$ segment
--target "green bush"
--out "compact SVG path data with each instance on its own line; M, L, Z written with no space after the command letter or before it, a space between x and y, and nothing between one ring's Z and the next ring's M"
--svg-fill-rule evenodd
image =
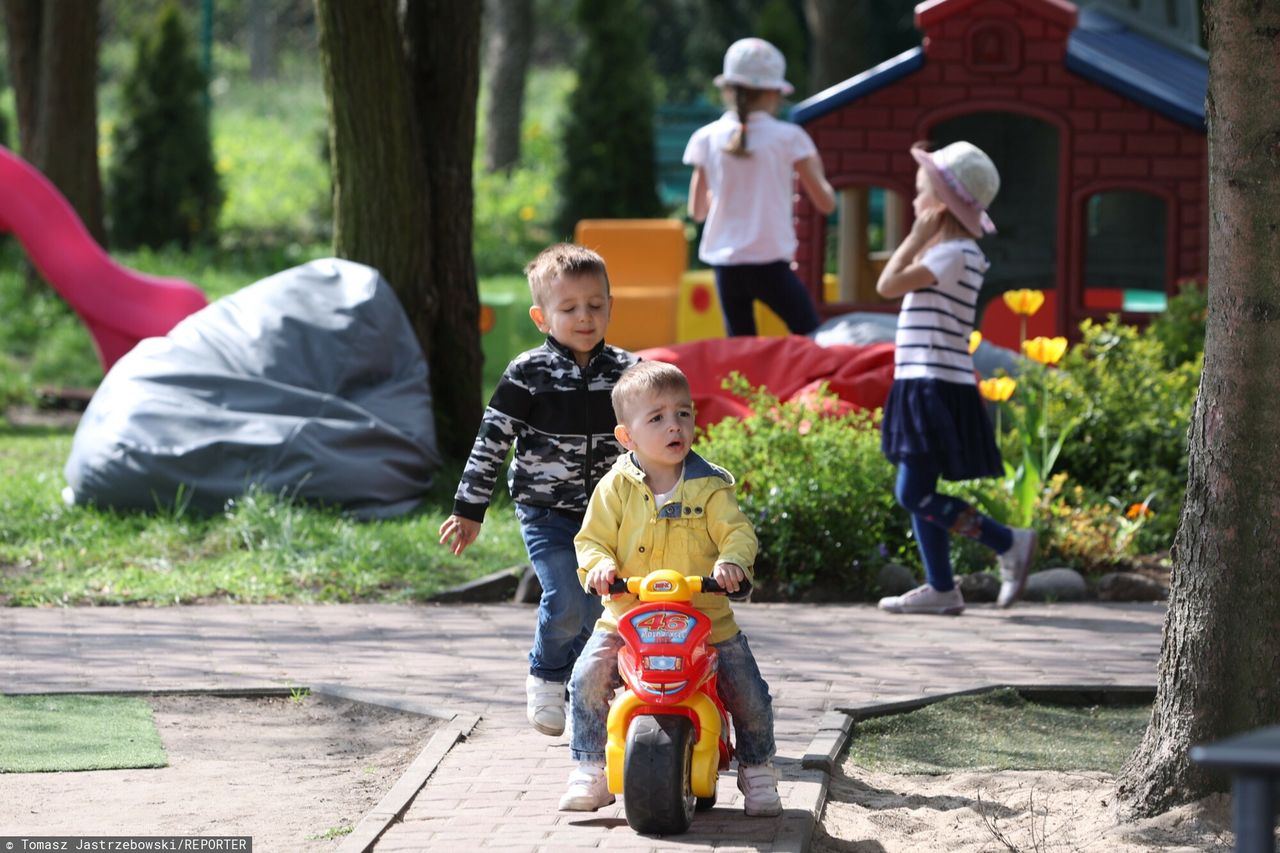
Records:
M1138 548L1167 549L1175 532L1186 487L1188 446L1187 435L1203 358L1198 352L1191 360L1169 367L1169 355L1156 332L1144 333L1113 318L1103 324L1085 321L1081 327L1082 339L1048 375L1051 422L1061 424L1078 417L1080 422L1063 448L1056 467L1084 489L1091 503L1105 505L1113 500L1124 507L1150 500L1154 514L1138 536Z
M733 473L738 480L740 505L754 524L761 545L755 571L762 598L867 599L874 591L876 571L888 556L914 562L907 514L898 508L893 497L894 467L880 454L879 413L823 414L834 409L835 397L824 393L815 403L781 402L764 388L752 388L736 373L724 386L748 402L753 413L745 419L726 419L708 428L702 436L697 452Z
M193 44L178 6L171 1L162 8L156 26L137 38L133 65L123 85L121 117L112 134L113 161L108 174L108 208L112 237L119 246L130 248L142 245L157 247L173 241L184 247L213 238L223 195L214 163L208 121L203 102L205 80L196 60Z
M1170 300L1167 309L1152 320L1147 333L1156 338L1164 348L1165 366L1171 369L1195 360L1204 354L1205 326L1207 310L1207 291L1193 280L1181 282L1178 294Z

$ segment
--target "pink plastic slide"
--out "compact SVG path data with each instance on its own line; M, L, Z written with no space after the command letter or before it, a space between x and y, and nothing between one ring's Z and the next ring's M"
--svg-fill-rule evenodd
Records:
M0 233L13 233L22 244L35 267L82 319L92 336L105 371L145 337L163 336L182 319L207 305L207 299L197 287L181 279L157 277L129 270L114 262L91 236L68 201L42 173L7 149L0 145Z

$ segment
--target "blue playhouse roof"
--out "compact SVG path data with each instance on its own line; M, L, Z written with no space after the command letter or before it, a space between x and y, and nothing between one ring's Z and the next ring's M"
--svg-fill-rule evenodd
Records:
M925 62L923 48L916 47L877 65L845 81L820 92L797 104L792 108L790 116L793 122L804 123L834 110L895 82L922 68Z
M1205 129L1204 105L1207 88L1208 70L1206 62L1146 36L1098 10L1087 8L1079 11L1078 24L1069 37L1064 67L1076 74L1137 102L1166 117L1201 131ZM900 80L925 65L923 49L918 46L795 105L790 116L797 123L808 122Z
M1096 9L1088 8L1080 10L1077 28L1070 35L1065 63L1067 69L1150 108L1168 118L1202 131L1206 128L1204 109L1208 78L1207 62L1150 38Z

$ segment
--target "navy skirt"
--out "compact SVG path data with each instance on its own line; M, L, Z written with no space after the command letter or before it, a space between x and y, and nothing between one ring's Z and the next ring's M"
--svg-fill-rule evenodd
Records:
M882 452L892 462L931 467L947 480L961 480L1004 475L1004 470L991 423L976 386L933 379L901 379L894 382L884 408L882 427Z

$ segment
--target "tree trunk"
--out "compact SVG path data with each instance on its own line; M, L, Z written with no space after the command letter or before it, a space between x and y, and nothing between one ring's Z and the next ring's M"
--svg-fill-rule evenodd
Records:
M432 211L428 237L432 247L430 287L422 289L421 309L429 336L427 351L432 371L432 389L442 452L454 458L466 459L478 428L483 407L480 392L483 357L479 337L479 302L473 254L473 164L480 47L480 4L447 0L419 0L406 6L404 28L413 114L423 137L431 142L423 148Z
M40 0L4 0L5 21L8 37L9 74L15 95L15 108L18 125L18 152L31 161L33 146L32 138L36 128L36 121L40 50L40 31L42 20Z
M22 156L43 172L70 202L94 238L105 245L102 190L97 153L98 148L96 107L98 4L95 0L4 0L9 35L10 64L19 121L19 142Z
M812 40L811 63L809 81L812 92L818 92L867 69L867 31L865 22L870 19L868 0L805 0L804 5L806 23Z
M275 13L272 9L269 0L248 0L248 22L250 77L257 82L275 79L278 70L275 31Z
M1225 787L1227 780L1188 762L1189 747L1280 721L1280 646L1274 640L1280 624L1280 586L1276 583L1274 557L1280 550L1280 400L1275 393L1272 368L1280 362L1280 239L1280 180L1276 173L1280 120L1272 101L1280 86L1280 66L1275 61L1275 33L1280 32L1280 6L1244 0L1217 0L1206 4L1210 71L1207 113L1209 132L1209 299L1204 370L1191 426L1187 495L1174 548L1174 570L1152 718L1142 742L1122 773L1120 795L1137 815L1151 815Z
M471 250L471 159L473 155L478 53L479 7L472 4L408 3L402 31L394 0L317 0L316 8L329 109L334 202L334 248L336 255L377 267L396 291L430 365L437 434L443 453L465 458L481 416L478 302Z
M534 17L531 0L486 0L485 9L487 35L484 52L487 103L485 115L485 167L490 172L509 169L519 161L524 93L533 36Z

